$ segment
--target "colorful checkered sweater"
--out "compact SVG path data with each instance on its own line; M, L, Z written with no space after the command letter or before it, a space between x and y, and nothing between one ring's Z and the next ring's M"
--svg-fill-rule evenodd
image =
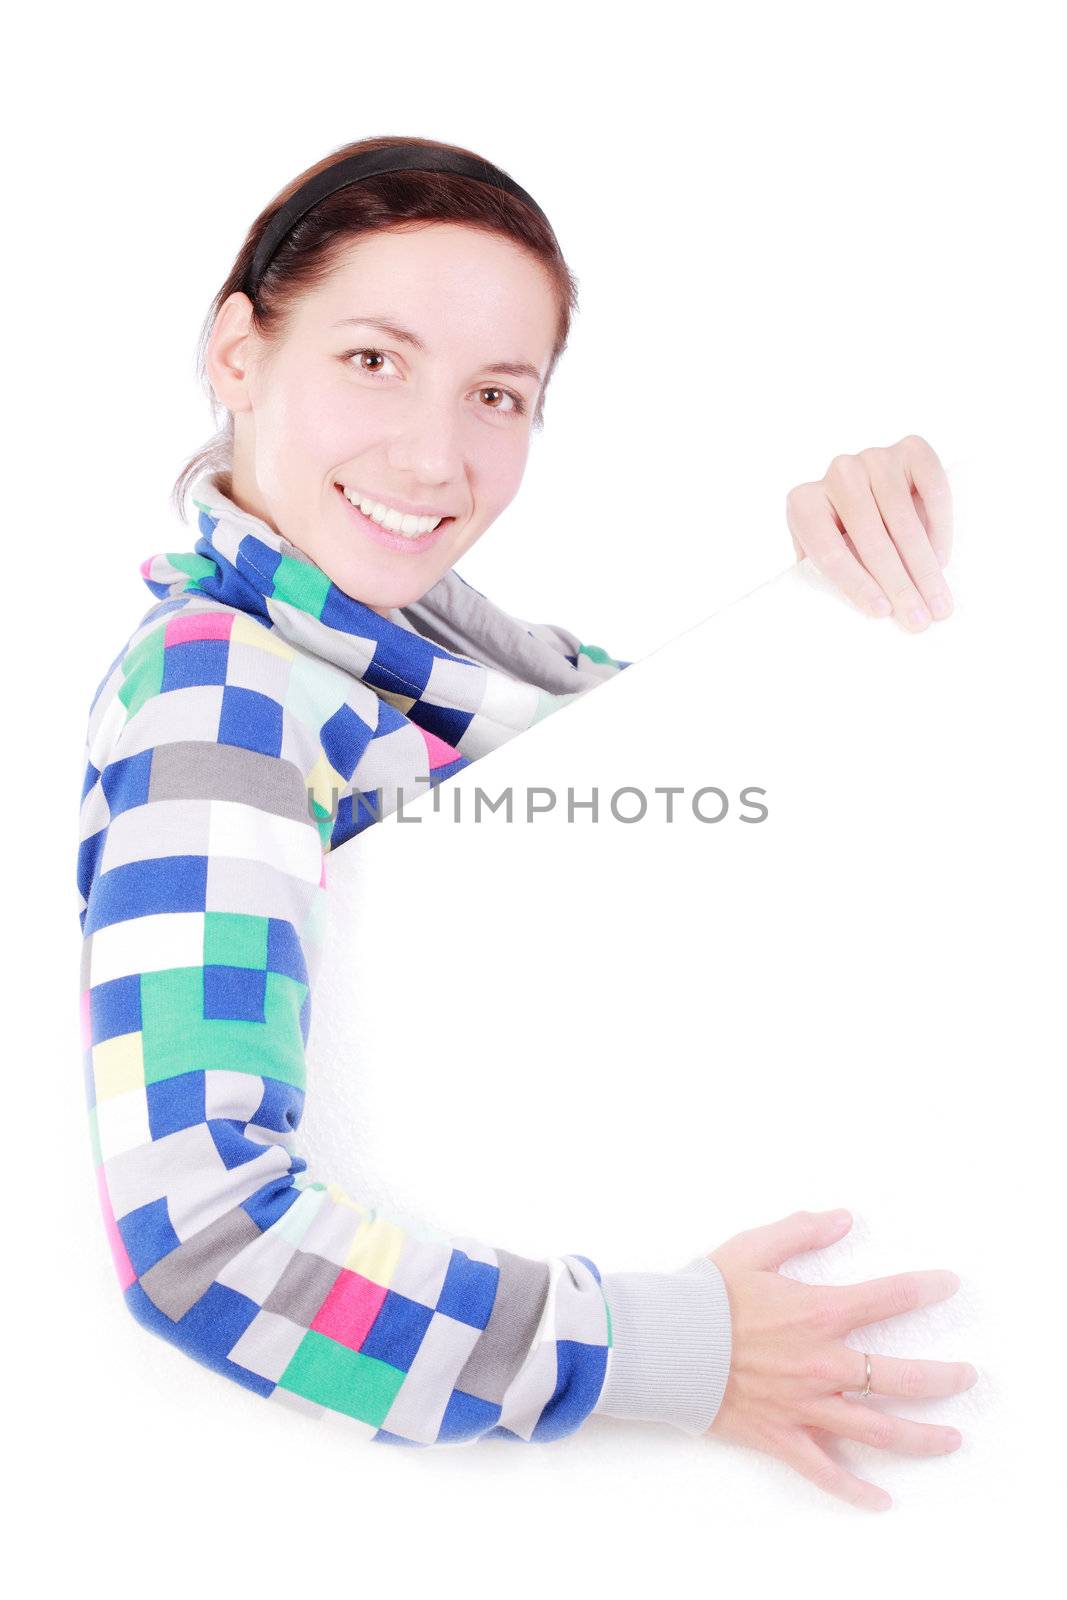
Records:
M382 817L629 665L562 628L515 619L450 570L418 601L383 617L339 589L305 554L222 491L229 481L207 471L192 486L200 527L194 550L150 556L140 570L156 600L99 683L89 711L77 874L82 936L81 992L86 1093L100 1204L125 1303L139 1324L261 1397L344 1422L373 1442L421 1446L498 1438L543 1443L574 1433L591 1413L668 1422L694 1437L706 1430L720 1406L730 1366L730 1309L720 1270L703 1255L673 1272L605 1272L578 1252L543 1261L390 1217L309 1171L294 1145L305 1097L305 1052L323 927L328 855Z

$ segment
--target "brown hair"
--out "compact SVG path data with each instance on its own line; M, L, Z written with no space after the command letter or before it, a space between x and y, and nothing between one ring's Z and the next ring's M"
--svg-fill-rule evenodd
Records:
M559 309L556 339L532 420L534 429L542 429L545 390L566 345L577 300L577 280L567 266L552 231L529 205L506 191L454 173L401 170L365 179L336 192L318 204L286 235L264 273L254 299L250 326L266 341L279 339L298 295L325 283L352 238L388 229L398 231L435 223L461 223L514 240L542 263L557 293ZM426 139L391 136L364 139L338 148L294 178L254 220L226 279L212 301L198 341L197 372L217 422L220 408L206 374L205 355L217 313L231 294L242 289L259 240L278 208L308 179L341 159L366 151L387 149L399 143L415 144L434 151L477 156L465 148ZM172 489L171 500L183 521L189 483L202 469L231 470L234 432L232 413L226 412L226 421L210 441L188 459Z

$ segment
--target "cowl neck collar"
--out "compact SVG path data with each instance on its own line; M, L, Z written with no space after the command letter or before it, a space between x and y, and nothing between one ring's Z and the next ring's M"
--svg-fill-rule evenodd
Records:
M149 588L160 600L194 602L197 596L253 614L299 649L359 679L404 714L471 757L499 744L626 666L595 647L592 657L573 635L549 625L534 625L506 613L451 568L417 601L384 616L340 589L310 557L259 517L240 509L222 489L219 471L207 469L194 480L190 492L199 520L194 550L162 553L146 558L140 569Z

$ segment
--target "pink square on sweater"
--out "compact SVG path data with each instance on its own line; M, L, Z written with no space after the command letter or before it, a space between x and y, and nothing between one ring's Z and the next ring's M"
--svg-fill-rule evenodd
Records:
M204 639L229 639L234 620L234 613L218 612L208 612L189 615L177 615L168 622L165 632L165 646L174 644Z
M460 752L425 728L418 728L427 746L431 771L438 767L448 765L460 757Z
M359 1350L384 1301L387 1292L384 1287L342 1267L334 1284L311 1324L311 1328L326 1335L354 1350Z
M137 1281L137 1275L130 1260L115 1219L107 1186L104 1163L101 1163L96 1172L99 1203L104 1220L106 1236L109 1244L115 1269L121 1289L125 1291L131 1284Z

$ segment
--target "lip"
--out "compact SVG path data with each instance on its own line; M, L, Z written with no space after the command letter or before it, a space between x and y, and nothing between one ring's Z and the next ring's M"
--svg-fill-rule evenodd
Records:
M346 496L340 485L335 484L335 488L344 507L359 528L369 539L387 548L411 554L420 554L436 544L456 520L452 517L443 518L436 528L421 536L408 538L390 532L365 516ZM432 512L412 514L432 515L437 514Z

